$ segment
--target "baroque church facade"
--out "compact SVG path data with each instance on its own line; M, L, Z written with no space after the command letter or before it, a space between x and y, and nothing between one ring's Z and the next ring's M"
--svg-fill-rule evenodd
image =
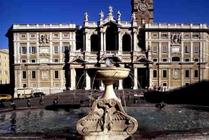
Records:
M99 19L95 22L90 21L88 13L84 13L84 21L82 26L77 26L73 24L14 24L8 31L7 36L9 40L10 58L10 65L11 83L14 87L15 97L19 90L27 88L34 91L39 90L49 93L55 93L60 92L67 88L68 90L84 89L88 90L103 87L102 83L98 81L94 81L94 77L90 77L85 69L105 66L105 61L108 57L114 65L131 69L129 77L116 83L114 86L120 90L125 89L154 88L162 87L169 89L181 87L190 84L209 79L208 61L209 47L209 29L207 24L159 24L153 23L153 0L131 0L132 10L131 21L123 21L121 13L118 10L116 18L111 5L106 16L102 11L99 14Z

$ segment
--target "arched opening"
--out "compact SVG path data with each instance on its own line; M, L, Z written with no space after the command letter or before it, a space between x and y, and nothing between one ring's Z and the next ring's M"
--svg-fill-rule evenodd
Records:
M108 26L106 32L106 51L114 51L118 50L118 30L116 25L112 23L108 24L110 25L106 25Z
M122 39L122 51L127 52L131 51L131 38L129 34L125 34Z
M91 50L92 52L96 52L100 51L99 40L99 36L94 34L91 36Z
M172 61L175 62L179 62L180 60L180 58L178 57L172 57Z

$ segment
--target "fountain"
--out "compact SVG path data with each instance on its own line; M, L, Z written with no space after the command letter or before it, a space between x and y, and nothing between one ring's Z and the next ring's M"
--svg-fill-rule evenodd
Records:
M128 115L124 110L122 106L121 101L116 95L113 89L113 84L118 80L126 78L129 74L130 69L117 67L107 64L107 67L96 68L92 69L88 69L87 72L91 75L95 75L97 80L102 80L105 86L105 90L102 96L93 103L91 110L88 115L78 121L76 127L79 134L83 135L85 140L109 140L113 139L118 140L123 140L129 137L134 133L135 133L138 127L138 123L136 119Z

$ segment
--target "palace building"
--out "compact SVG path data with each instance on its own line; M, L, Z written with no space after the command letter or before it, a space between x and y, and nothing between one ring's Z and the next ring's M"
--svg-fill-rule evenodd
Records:
M5 84L9 84L9 78L10 80L9 75L9 53L8 49L0 49L0 85Z
M56 93L62 91L66 88L70 90L83 89L89 90L93 88L98 88L104 85L98 81L94 81L94 77L90 77L85 69L101 66L105 66L105 61L109 58L114 65L130 68L131 72L129 77L116 83L115 87L119 89L131 89L165 87L163 88L171 89L180 87L204 80L209 80L209 74L208 64L209 55L209 29L207 24L159 24L153 23L153 0L131 0L132 10L132 15L129 21L122 21L122 15L118 10L116 18L114 15L113 9L110 5L107 15L100 11L98 21L91 21L87 13L84 14L84 21L82 26L78 26L74 24L14 24L8 31L7 36L9 40L10 60L10 66L11 82L13 85L15 93L22 88L29 88L33 90L40 90L49 93Z

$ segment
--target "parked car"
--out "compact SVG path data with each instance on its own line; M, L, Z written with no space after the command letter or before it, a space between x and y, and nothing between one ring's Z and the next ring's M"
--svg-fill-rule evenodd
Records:
M9 94L0 94L0 101L10 101L12 98L13 97Z
M34 92L33 95L33 97L38 97L45 96L45 93L43 92Z

